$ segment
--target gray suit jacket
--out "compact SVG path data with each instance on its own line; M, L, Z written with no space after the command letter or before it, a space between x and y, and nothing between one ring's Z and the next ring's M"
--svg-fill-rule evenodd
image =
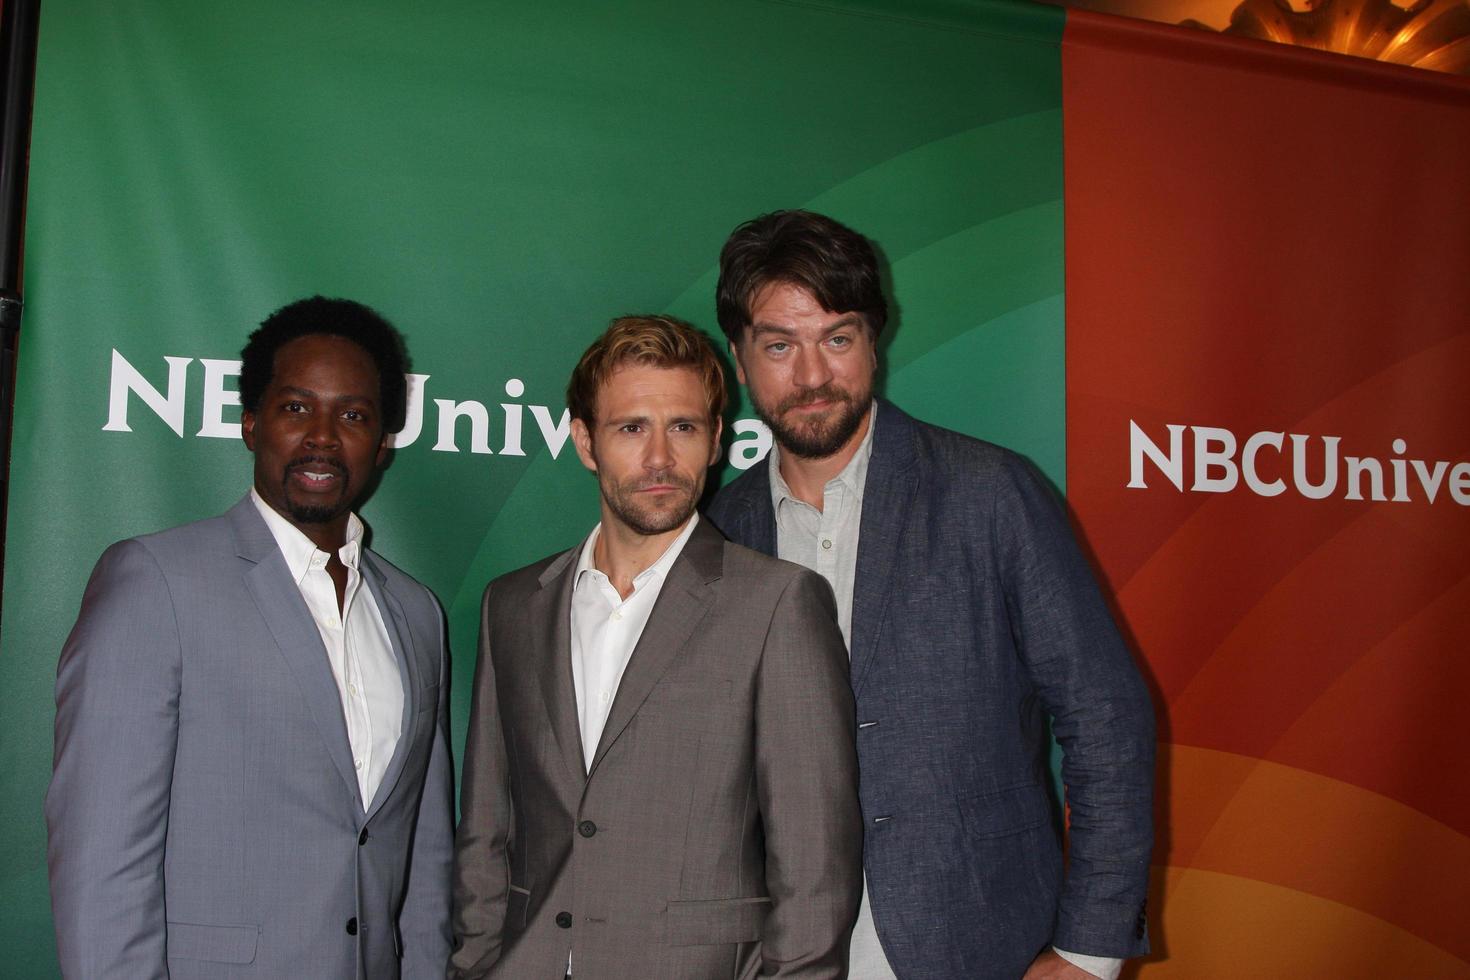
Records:
M448 953L448 898L452 843L452 771L447 750L445 652L441 611L429 591L370 552L363 552L362 573L388 628L405 691L402 737L374 800L361 802L340 702L320 635L269 530L247 497L222 516L117 544L105 551L94 572L58 669L55 768L46 803L53 910L63 974L73 978L314 978L442 977Z
M455 977L560 978L570 955L576 980L688 980L764 976L812 978L845 976L847 944L860 893L861 835L847 663L830 590L817 575L728 543L702 521L674 563L621 681L588 774L581 747L570 660L570 605L579 548L504 576L487 588L466 758L455 876Z
M1127 958L1147 951L1144 906L1152 836L1154 717L1148 693L1113 622L1053 493L1025 461L1003 448L917 421L880 400L862 508L852 624L852 682L857 704L867 878L875 924L888 959L901 980L1014 980L1047 943L1078 953ZM777 535L765 460L718 493L708 515L731 539L774 555ZM1064 753L1062 773L1071 815L1066 879L1056 821L1049 799L1047 719Z

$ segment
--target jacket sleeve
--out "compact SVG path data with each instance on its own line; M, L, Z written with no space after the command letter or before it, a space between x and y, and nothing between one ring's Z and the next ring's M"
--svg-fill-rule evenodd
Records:
M498 701L495 670L491 647L491 589L487 587L482 606L482 619L462 779L461 818L457 834L453 878L453 927L455 947L450 959L448 975L453 980L468 980L486 975L500 956L510 883L508 849L513 830L508 764Z
M770 623L761 662L755 707L757 790L766 844L766 884L773 903L762 933L761 975L805 980L846 977L850 933L857 914L862 885L862 826L858 800L853 698L848 680L848 661L830 588L818 575L803 569L793 578L779 600Z
M439 682L435 730L410 853L406 893L398 924L403 942L401 974L404 980L443 979L450 950L450 883L454 848L453 809L453 774L448 742L449 734L447 701L449 685L447 644L445 638L443 616L431 594L427 600L435 614L439 628Z
M48 865L59 960L63 976L95 980L167 977L164 857L178 721L181 663L179 631L167 581L154 556L138 541L125 541L107 549L87 585L79 617L61 652L56 689L54 772L45 803L48 838Z
M1052 944L1073 953L1124 958L1148 952L1144 915L1152 840L1155 722L1151 699L1074 538L1061 503L1026 462L1007 455L998 480L991 531L1015 642L1044 707L1053 720L1053 733L1063 752L1062 773L1068 811L1068 867Z

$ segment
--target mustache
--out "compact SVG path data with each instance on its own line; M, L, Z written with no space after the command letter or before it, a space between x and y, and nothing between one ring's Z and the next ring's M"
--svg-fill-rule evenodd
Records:
M801 407L821 401L848 403L852 401L850 393L830 382L819 387L794 394L782 400L777 407L777 414L782 414L792 409Z
M319 455L304 455L290 460L284 467L283 477L292 471L298 469L311 468L315 471L328 470L335 472L345 479L349 476L349 468L338 458Z
M644 490L657 485L671 485L690 492L694 489L695 480L681 476L671 471L660 472L656 473L635 482L631 484L631 488L636 491Z

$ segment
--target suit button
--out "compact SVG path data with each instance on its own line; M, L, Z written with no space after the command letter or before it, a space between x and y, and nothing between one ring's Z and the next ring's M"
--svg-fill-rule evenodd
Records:
M585 838L591 838L596 834L597 828L594 822L587 820L581 822L578 826L578 832Z
M358 837L358 846L364 846L369 838L368 830L364 827L361 831Z
M559 928L568 929L572 926L573 919L570 913L564 911L557 914L554 921Z
M348 935L354 936L358 934L358 921L356 917L351 917L346 924L346 931Z

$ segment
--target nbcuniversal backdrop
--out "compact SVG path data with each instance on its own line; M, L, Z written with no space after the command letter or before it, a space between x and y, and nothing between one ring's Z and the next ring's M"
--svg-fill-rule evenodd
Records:
M562 389L577 354L615 314L665 310L712 332L716 252L735 223L780 206L821 209L873 236L883 249L898 317L884 344L883 392L917 416L1017 448L1071 495L1074 514L1157 697L1163 735L1151 961L1129 968L1157 977L1360 975L1470 976L1470 950L1451 910L1469 906L1470 830L1451 737L1437 738L1453 691L1465 695L1467 513L1445 484L1434 501L1301 500L1195 490L1193 429L1173 448L1170 425L1343 439L1343 453L1389 459L1395 435L1422 461L1467 459L1463 407L1468 209L1455 167L1469 143L1465 86L1346 62L998 1L445 3L419 11L384 2L232 5L75 1L45 5L39 53L0 674L8 700L0 726L0 924L14 976L54 975L40 803L50 771L53 669L92 563L110 541L223 511L247 489L251 463L239 441L234 362L245 335L272 308L315 292L372 303L404 329L414 361L415 416L365 513L378 550L428 584L444 601L454 655L453 736L462 745L480 592L490 577L576 542L596 518L596 488L567 445ZM732 407L726 479L765 449L745 402ZM1152 441L1141 488L1129 488L1133 423ZM1262 482L1291 461L1269 447L1257 455Z

